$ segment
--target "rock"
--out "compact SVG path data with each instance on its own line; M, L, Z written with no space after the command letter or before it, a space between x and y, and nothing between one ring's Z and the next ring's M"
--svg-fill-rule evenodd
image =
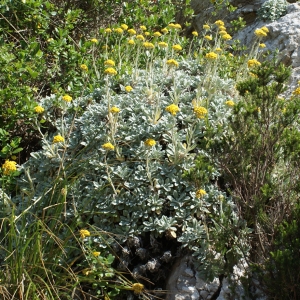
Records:
M205 290L201 290L203 291L200 291L200 299L202 300L206 300L209 295L209 292Z
M190 268L186 268L183 273L184 276L189 277L194 277L194 271Z

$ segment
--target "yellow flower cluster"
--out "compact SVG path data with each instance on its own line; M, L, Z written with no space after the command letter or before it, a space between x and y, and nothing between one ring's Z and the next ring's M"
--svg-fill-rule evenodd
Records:
M216 20L218 21L215 21L215 24L218 26L224 26L224 22L220 20Z
M93 254L93 256L98 257L101 253L97 251L95 251L91 254Z
M98 40L96 38L92 38L90 41L93 43L98 43Z
M109 59L105 61L104 64L106 66L110 66L111 67L115 66L115 62L112 60Z
M161 31L161 32L166 34L167 33L169 32L167 28L163 28Z
M129 40L128 41L129 46L130 45L134 45L135 43L135 41L131 39Z
M205 57L208 59L213 60L217 59L218 58L218 54L217 54L213 52L208 52L210 53L207 53Z
M153 35L156 37L160 37L161 35L161 33L157 31L158 32L154 32Z
M148 30L147 29L146 26L142 26L144 25L140 26L140 29L144 31Z
M166 42L159 42L158 44L161 48L165 48L169 46L168 45Z
M208 30L210 29L210 26L206 24L204 24L203 27L203 29Z
M81 64L80 67L83 71L87 72L88 70L88 68L86 64Z
M144 285L139 283L135 283L133 284L132 285L132 291L136 294L140 294L142 293L144 289Z
M128 32L130 35L135 35L136 33L137 32L133 29L129 29Z
M211 36L207 35L203 37L206 38L204 39L211 41L213 38Z
M229 100L225 102L226 105L230 107L232 107L236 104L231 100Z
M182 47L178 44L174 45L171 47L176 51L181 51L182 49Z
M78 232L80 233L80 237L82 238L89 237L91 235L89 231L84 229L82 229Z
M166 111L170 113L174 116L178 113L177 112L181 111L180 110L178 106L174 104L172 104L166 107Z
M121 26L120 26L123 30L127 30L128 28L129 27L125 24L121 24Z
M112 32L111 28L107 28L103 31L105 31L105 33L111 33Z
M132 91L134 89L130 86L126 86L125 89L126 92L128 93Z
M57 135L53 137L53 143L52 141L53 145L55 143L64 142L64 138L60 135Z
M177 61L173 59L169 59L168 61L167 59L167 63L166 61L167 65L171 66L178 67L179 65Z
M259 46L261 48L266 48L266 45L264 43L260 43Z
M34 111L39 114L40 114L44 112L44 108L43 107L38 105L39 106L34 107Z
M149 36L150 34L151 33L147 31L143 33L146 35L144 36Z
M140 40L144 41L145 39L143 35L138 35L135 37L139 40Z
M198 36L198 32L197 31L193 31L192 34L193 36L197 37Z
M72 97L66 94L66 95L63 96L62 99L67 102L71 102L72 101Z
M252 59L247 62L249 63L247 63L249 68L256 67L256 66L260 66L262 64L260 62L255 59Z
M105 69L104 73L108 75L112 75L112 76L117 74L117 72L114 68L110 67L110 68Z
M144 143L146 146L151 147L155 146L156 145L156 141L153 139L149 139L151 138L147 139Z
M122 34L123 33L123 29L119 27L117 28L115 28L114 31L119 34Z
M196 191L196 196L197 198L201 198L205 195L207 194L205 190L201 189L200 189Z
M293 92L294 95L300 95L300 87L296 88Z
M194 107L194 113L195 113L197 118L203 119L208 112L206 108L201 106L197 107L198 106Z
M231 40L232 39L231 34L230 36L227 32L226 34L222 35L222 39L227 40Z
M110 109L110 111L112 114L116 114L120 112L120 109L118 107L114 106Z
M4 164L2 166L3 173L4 175L8 175L17 170L16 165L17 163L14 161L6 160Z
M112 150L113 151L115 147L109 142L104 144L103 143L102 148L109 151L110 150Z
M169 28L174 29L181 29L182 28L180 24L176 24L170 23L168 26Z
M153 44L150 42L145 42L144 41L143 46L148 49L153 49L155 47L154 44Z
M269 32L268 28L265 26L261 27L263 28L259 28L254 31L254 34L259 38L266 37Z

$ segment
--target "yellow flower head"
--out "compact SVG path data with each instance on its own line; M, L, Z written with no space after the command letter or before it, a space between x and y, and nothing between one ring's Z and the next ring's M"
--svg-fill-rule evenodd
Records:
M80 233L80 237L82 238L89 237L90 236L90 232L88 230L82 229L78 232Z
M128 32L130 35L135 35L136 33L137 32L133 29L129 29Z
M156 141L153 139L149 139L151 138L147 139L144 143L146 146L151 147L155 146L156 145Z
M101 253L97 251L94 251L93 254L93 256L97 257L100 256Z
M222 52L222 49L220 48L216 48L215 51L218 52Z
M212 37L207 35L203 37L206 38L204 39L211 41L212 39Z
M225 102L226 105L230 107L232 107L236 104L231 100L229 100Z
M66 94L66 95L63 96L62 99L67 102L71 102L72 101L72 97Z
M192 34L193 36L197 37L198 36L198 32L197 31L193 31Z
M112 75L111 76L117 75L117 71L113 68L111 67L106 69L105 69L104 73L108 75Z
M169 32L167 28L164 28L160 31L165 34Z
M145 42L144 41L143 46L148 49L153 49L155 47L154 44L153 44L149 42Z
M114 106L110 109L110 111L112 114L116 114L120 112L120 109L118 107Z
M130 86L125 86L125 91L128 93L132 91L134 89Z
M266 45L264 43L260 43L259 46L261 48L266 48Z
M80 67L80 69L86 72L88 71L88 68L86 64L81 64Z
M53 38L49 38L48 40L47 38L47 42L51 42L55 40Z
M264 30L260 29L256 29L254 32L255 35L260 38L268 36L267 35L267 34Z
M222 31L226 31L226 27L224 26L219 26L219 30Z
M300 87L296 88L293 92L294 95L300 95Z
M167 59L167 63L166 61L167 65L168 65L172 67L172 66L176 67L180 66L179 65L177 61L173 59L169 59L168 61Z
M114 31L119 34L122 34L123 33L123 29L119 27L117 28L115 28Z
M260 29L266 33L269 33L269 31L267 27L265 26L261 27Z
M108 151L111 150L113 151L115 147L109 142L104 144L103 143L102 148Z
M150 36L150 32L147 31L145 32L144 33L145 36Z
M201 198L207 194L205 190L201 189L200 189L196 191L196 196L197 198Z
M227 34L227 32L223 30L219 31L220 36L221 35L223 35Z
M181 51L182 49L182 47L178 44L174 45L171 47L176 51Z
M227 40L231 40L232 39L231 34L230 36L227 32L227 34L222 35L222 39Z
M158 32L154 32L153 35L156 37L160 37L161 35L161 33L157 31Z
M144 289L144 285L139 283L135 283L133 284L132 285L132 292L133 290L134 294L138 294L137 295L142 293Z
M4 164L2 166L3 173L4 175L8 175L13 172L17 170L16 165L17 163L14 161L6 160Z
M129 46L130 45L134 45L135 43L135 41L131 39L129 40L128 41Z
M144 41L145 39L146 38L142 35L138 35L135 37L139 40L140 40Z
M127 30L128 28L129 27L125 24L123 24L120 26L123 30Z
M34 107L34 111L39 114L42 114L44 112L44 108L43 107L38 105L39 106Z
M206 24L204 24L203 27L203 29L208 30L210 29L210 26Z
M208 59L213 60L217 59L218 58L218 54L217 54L213 52L208 52L210 53L207 53L205 57Z
M181 29L182 28L180 24L176 24L170 23L168 26L169 28L174 29Z
M92 38L90 41L93 43L98 43L98 40L96 38Z
M172 104L166 107L166 111L170 113L174 116L178 113L177 112L181 111L180 110L178 106L174 104Z
M205 118L205 116L208 112L206 108L201 106L199 107L195 106L197 107L194 107L194 112L196 115L196 117L201 119Z
M218 21L215 21L215 24L218 26L224 26L224 22L220 20L216 20Z
M146 26L142 26L144 25L140 26L140 29L144 31L148 30L147 29Z
M106 66L114 67L115 66L115 62L112 60L109 59L105 61L104 64Z
M260 62L255 59L248 60L248 64L247 62L249 68L256 67L256 66L260 66L262 64Z
M159 47L164 48L168 47L168 44L165 42L160 42L158 43Z
M60 135L57 135L53 137L53 143L52 141L53 144L61 142L64 142L64 138Z
M105 33L111 33L112 32L111 28L107 28L103 31L105 31Z

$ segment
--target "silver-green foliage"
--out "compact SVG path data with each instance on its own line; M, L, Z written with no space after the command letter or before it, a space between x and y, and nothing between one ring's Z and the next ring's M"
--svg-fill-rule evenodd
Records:
M17 207L19 214L30 204L32 213L39 213L47 206L63 205L66 220L77 218L79 226L90 223L106 231L118 234L125 240L131 236L141 236L149 231L155 236L161 236L170 232L177 234L177 239L203 256L201 245L209 240L205 215L216 216L220 210L220 196L223 200L223 205L232 207L232 201L219 191L215 185L207 183L199 188L183 177L183 173L193 167L195 158L200 153L205 154L206 150L196 147L205 136L207 122L216 127L226 123L232 109L224 104L232 94L233 81L215 76L212 84L214 93L209 95L199 88L205 77L201 68L194 60L183 60L178 69L162 73L162 60L153 64L151 86L149 82L149 73L141 71L134 82L130 74L122 76L118 84L111 79L107 86L96 89L93 94L66 104L69 108L73 107L73 113L62 108L59 119L54 117L54 103L58 100L56 96L45 98L41 104L48 113L48 119L53 122L58 131L53 135L62 134L66 140L66 144L52 144L53 136L45 137L43 141L43 149L31 155L30 159L22 167L26 172L19 184L22 193L14 198L14 203L20 203ZM112 134L112 128L108 121L108 103L121 109L115 120L116 128L114 132L115 151L105 151L102 146ZM202 93L203 104L208 110L208 116L199 120L193 112L192 100L198 96ZM60 193L47 192L55 185L63 187L66 194L66 202L57 203ZM173 116L164 109L173 102L179 99L180 112ZM155 147L146 147L144 141L149 138L156 140ZM195 196L198 188L204 189L208 193L199 199ZM124 92L124 86L129 84L133 85L133 91L129 93ZM231 212L225 216L231 218Z
M286 0L267 0L267 1L263 3L261 7L258 11L258 15L261 19L265 20L269 20L274 21L286 14L287 7L288 3Z

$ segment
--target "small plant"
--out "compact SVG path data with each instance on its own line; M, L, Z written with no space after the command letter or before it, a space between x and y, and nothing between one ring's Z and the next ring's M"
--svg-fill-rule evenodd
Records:
M288 3L286 0L268 0L263 3L261 7L258 11L257 13L259 18L263 20L267 20L274 21L286 14L286 11Z

